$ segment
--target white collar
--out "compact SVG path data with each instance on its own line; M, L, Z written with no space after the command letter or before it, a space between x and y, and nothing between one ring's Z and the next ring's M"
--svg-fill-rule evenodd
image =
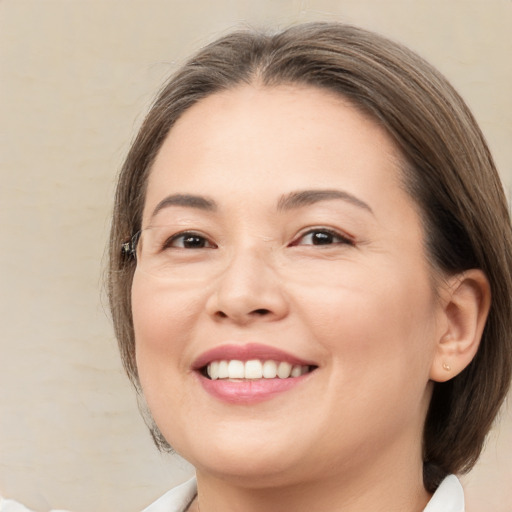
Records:
M196 495L197 493L197 485L196 478L194 477L184 483L172 489L142 511L143 512L185 512Z
M464 496L462 487L459 481L454 475L449 475L441 484L426 507L423 512L464 512ZM185 512L197 493L197 486L196 479L193 478L183 484L173 489L165 494L142 512ZM3 500L0 495L0 512L31 512L30 510L18 503L12 500ZM64 511L52 511L55 512L66 512Z
M423 512L464 512L464 495L462 487L458 479L453 474L444 479L426 507ZM196 479L193 478L165 494L159 499L151 505L141 512L184 512L195 496L197 492L197 486Z
M424 512L464 512L465 509L463 489L457 477L453 475L448 475L443 481L424 510Z

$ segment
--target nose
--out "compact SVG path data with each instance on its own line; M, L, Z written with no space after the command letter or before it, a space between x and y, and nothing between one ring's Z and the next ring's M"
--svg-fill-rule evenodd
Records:
M212 292L207 301L206 308L209 315L216 321L230 321L240 325L244 325L259 321L274 321L284 318L288 313L289 305L281 282L269 255L265 256L249 248L239 251L215 282Z

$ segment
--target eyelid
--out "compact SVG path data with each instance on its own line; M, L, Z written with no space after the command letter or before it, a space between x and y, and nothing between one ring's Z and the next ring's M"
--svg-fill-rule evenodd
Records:
M202 233L197 231L191 230L184 230L186 231L181 231L173 235L166 240L163 247L165 248L192 249L190 248L173 246L172 244L181 238L190 237L196 237L204 239L208 245L205 247L201 247L201 249L210 249L218 247L209 237Z
M185 250L212 249L218 248L218 246L210 237L199 231L193 230L182 230L168 237L162 244L162 249L181 249ZM316 232L328 233L338 240L331 244L325 244L325 246L334 245L357 245L354 237L340 230L324 226L312 226L304 229L297 234L288 246L291 247L301 245L314 245L312 244L302 244L300 243L306 236ZM203 247L181 247L175 245L176 241L188 237L197 237L205 240L206 245Z
M325 244L328 245L346 244L348 245L355 246L356 242L354 238L346 233L339 230L323 226L316 226L307 228L299 233L293 240L290 244L290 246L295 246L299 245L300 240L312 233L317 232L321 232L328 233L334 237L338 238L342 241L334 244Z

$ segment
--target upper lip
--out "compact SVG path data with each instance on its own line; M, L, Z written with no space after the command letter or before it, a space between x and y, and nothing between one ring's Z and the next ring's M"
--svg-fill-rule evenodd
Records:
M203 353L193 362L192 367L195 371L203 368L213 361L228 360L236 360L245 361L257 359L263 361L270 360L287 362L293 365L310 366L317 366L314 362L303 359L280 349L267 345L255 343L243 344L245 345L233 344L226 344L218 346Z

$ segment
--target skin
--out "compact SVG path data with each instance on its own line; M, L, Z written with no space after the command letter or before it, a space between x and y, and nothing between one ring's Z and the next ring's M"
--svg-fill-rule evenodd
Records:
M165 274L141 258L134 276L132 295L137 365L144 394L157 425L171 445L197 468L199 496L190 509L203 512L226 511L422 511L430 497L422 485L422 428L432 390L432 371L439 373L443 354L455 354L452 344L441 354L439 345L450 334L450 318L446 288L434 285L433 273L424 250L424 234L416 205L401 185L400 155L386 132L340 97L315 88L284 86L269 88L252 85L214 94L189 109L173 127L158 154L149 179L142 227L168 226L172 233L193 230L209 241L203 249L182 249L179 238L164 253L171 263ZM241 345L254 342L278 347L319 366L301 384L266 401L250 405L226 403L206 393L191 365L205 351L226 343ZM282 210L276 208L280 200L295 191L328 189L346 192L368 207L343 198L331 198ZM168 205L152 215L158 204L170 194L192 194L216 201L215 212L191 206ZM311 229L340 233L326 245L312 245ZM479 293L468 290L470 301ZM454 373L459 360L451 359Z

